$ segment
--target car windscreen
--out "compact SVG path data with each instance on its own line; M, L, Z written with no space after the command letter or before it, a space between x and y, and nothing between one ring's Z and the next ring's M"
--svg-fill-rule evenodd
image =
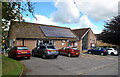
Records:
M47 46L48 49L57 49L53 46Z
M28 50L28 48L26 47L17 47L18 50Z

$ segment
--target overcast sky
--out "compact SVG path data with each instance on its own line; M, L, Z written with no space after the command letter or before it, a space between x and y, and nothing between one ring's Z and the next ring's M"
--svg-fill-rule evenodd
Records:
M100 33L104 28L105 21L109 20L109 19L118 14L118 3L120 0L64 0L59 0L51 1L51 0L47 2L41 1L43 2L34 2L35 10L34 16L35 15L37 19L37 20L31 16L28 16L28 17L24 15L24 19L28 22L44 24L51 25L61 26L64 27L68 27L72 29L86 28L90 27L93 31L96 34Z

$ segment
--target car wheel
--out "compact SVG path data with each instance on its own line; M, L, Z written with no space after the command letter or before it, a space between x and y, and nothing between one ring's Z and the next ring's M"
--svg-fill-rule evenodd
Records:
M91 54L90 50L89 52L88 50L88 54Z
M104 56L104 53L101 53L101 56Z
M35 57L35 53L33 52L32 51L32 56Z
M46 59L46 55L44 53L42 56L43 59Z
M57 58L59 56L54 56L54 58Z
M27 59L30 59L30 57L27 57Z
M69 52L67 56L70 57L71 57L71 54Z
M112 51L111 55L115 55Z
M120 54L116 53L118 54L114 54L114 56L118 56Z
M119 54L117 50L117 55L116 56L120 55Z
M76 57L79 57L79 55L76 55Z
M14 56L13 59L16 60L17 60L17 57Z
M59 55L61 55L61 52L59 50Z
M11 58L11 57L8 53L8 57Z

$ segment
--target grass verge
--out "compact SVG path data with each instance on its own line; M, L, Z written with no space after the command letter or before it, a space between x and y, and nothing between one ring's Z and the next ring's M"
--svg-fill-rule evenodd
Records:
M2 75L3 77L12 76L19 76L21 73L23 69L23 65L19 62L15 60L14 60L2 55Z
M2 55L0 53L0 77L2 76Z

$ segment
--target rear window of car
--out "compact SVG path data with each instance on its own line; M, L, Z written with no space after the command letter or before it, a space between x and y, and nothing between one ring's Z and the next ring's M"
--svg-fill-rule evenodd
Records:
M28 50L28 48L26 47L17 47L17 50Z
M72 49L77 50L79 49L73 47Z
M48 49L57 49L53 46L47 46Z
M113 50L111 49L105 49L108 50Z
M44 46L40 46L40 49L46 49L46 47Z

